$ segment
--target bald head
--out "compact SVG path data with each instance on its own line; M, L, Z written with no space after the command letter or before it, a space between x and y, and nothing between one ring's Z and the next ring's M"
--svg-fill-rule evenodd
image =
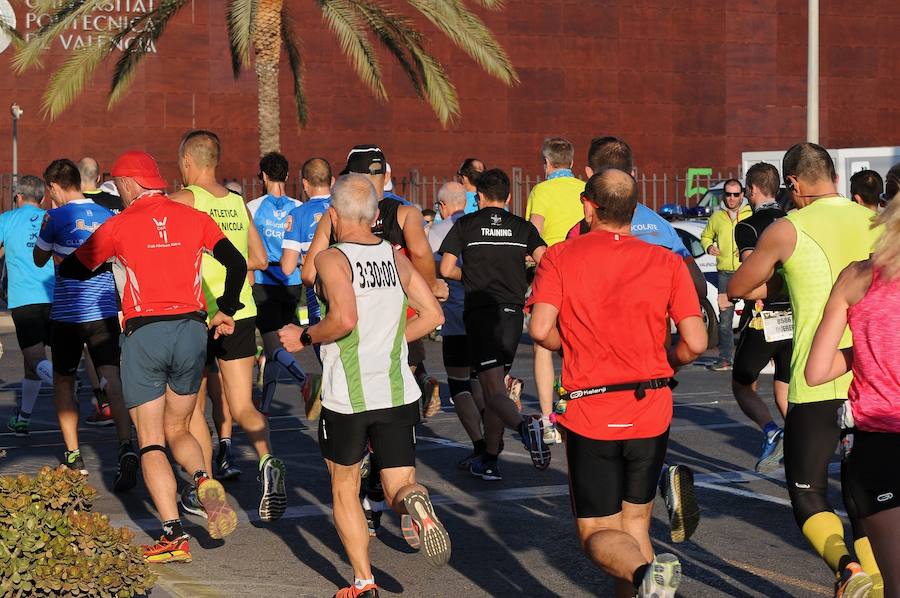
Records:
M598 220L616 226L630 225L637 203L637 186L633 177L629 174L620 170L608 167L599 169L586 183L584 195L589 201Z
M465 208L467 200L466 191L465 187L460 183L454 181L445 183L439 189L437 195L437 200L441 207L442 217L446 217ZM447 214L443 214L446 210Z
M218 137L215 133L204 130L195 130L187 133L182 140L179 152L179 158L189 156L194 165L203 169L208 169L215 168L218 163L220 156L220 142Z
M100 167L96 160L90 157L83 157L77 164L81 179L81 191L92 191L96 189L100 179Z
M301 177L312 189L330 188L333 179L332 174L332 170L328 161L323 158L316 157L308 160L303 164L301 171Z
M331 203L339 219L347 223L371 225L376 216L378 204L378 195L368 176L353 173L339 177L332 188Z

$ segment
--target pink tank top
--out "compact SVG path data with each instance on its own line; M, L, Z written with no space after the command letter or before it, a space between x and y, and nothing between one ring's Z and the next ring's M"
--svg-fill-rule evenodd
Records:
M886 281L877 269L873 269L872 283L864 297L848 310L848 320L853 338L853 378L849 391L852 411L857 428L866 431L877 432L900 433L900 276Z

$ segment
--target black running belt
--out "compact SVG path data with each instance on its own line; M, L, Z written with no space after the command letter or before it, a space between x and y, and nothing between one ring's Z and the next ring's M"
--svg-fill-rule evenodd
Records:
M594 395L603 394L614 392L631 390L635 391L635 397L639 400L645 398L647 389L660 389L666 387L673 389L677 386L678 381L673 378L667 377L635 382L601 386L568 392L561 395L561 399L567 401Z

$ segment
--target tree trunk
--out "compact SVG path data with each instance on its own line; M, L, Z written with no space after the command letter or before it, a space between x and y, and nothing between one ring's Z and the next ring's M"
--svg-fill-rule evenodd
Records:
M282 0L260 0L258 5L253 40L256 57L255 68L257 82L260 155L275 151L280 151L280 114L278 81L281 46L281 22Z

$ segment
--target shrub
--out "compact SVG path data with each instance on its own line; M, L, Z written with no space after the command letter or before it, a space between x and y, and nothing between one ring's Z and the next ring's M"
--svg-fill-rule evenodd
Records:
M46 466L34 477L24 475L0 477L0 596L53 596L128 597L145 594L153 585L155 578L137 547L132 544L133 534L129 529L111 527L107 516L89 512L96 492L79 473L62 466L54 470Z

